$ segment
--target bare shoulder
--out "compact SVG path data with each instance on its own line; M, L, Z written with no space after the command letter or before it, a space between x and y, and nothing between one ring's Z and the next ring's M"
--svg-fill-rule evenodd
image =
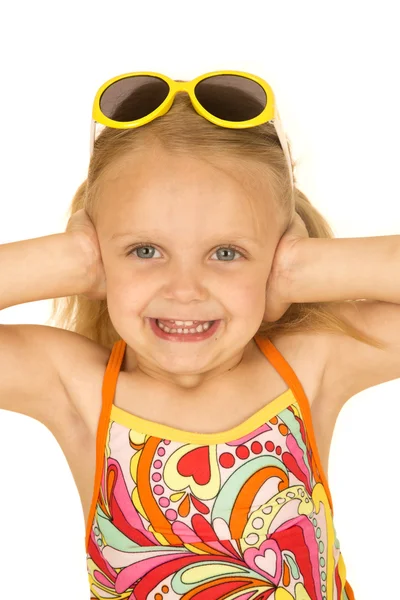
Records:
M283 335L279 334L271 338L272 342L293 370L298 378L311 405L315 404L316 400L320 398L324 371L328 360L329 350L329 337L324 331L303 331Z
M342 332L325 332L321 333L322 349L325 363L321 381L321 391L326 396L331 395L330 390L335 389L335 396L340 409L347 400L363 390L385 382L400 378L400 304L370 300L337 303L334 309L335 314L354 327L362 334L370 337L380 343L381 347L371 345Z
M92 373L94 364L106 364L109 350L79 334L56 327L32 324L16 324L14 325L0 325L0 360L2 367L0 377L0 408L29 416L41 422L54 433L69 419L78 420L77 407L71 400L70 391L79 380L83 383L85 370Z
M76 414L89 433L95 436L102 406L102 389L105 372L111 353L110 349L101 345L86 337L73 332L67 332L69 337L64 336L65 352L58 356L58 369L71 405Z

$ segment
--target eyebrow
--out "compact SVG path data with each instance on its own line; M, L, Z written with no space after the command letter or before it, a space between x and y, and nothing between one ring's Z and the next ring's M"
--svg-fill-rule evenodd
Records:
M145 230L138 230L123 232L119 232L115 233L109 238L110 240L127 238L128 237L140 237L147 238L151 239L157 237L162 237L165 233L157 229L150 232ZM255 244L259 244L259 241L253 238L244 235L240 232L234 232L236 231L224 235L218 234L214 237L223 238L229 238L233 240L242 241L251 243Z

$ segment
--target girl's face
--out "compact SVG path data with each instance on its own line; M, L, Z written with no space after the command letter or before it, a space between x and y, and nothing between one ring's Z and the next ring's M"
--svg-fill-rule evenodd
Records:
M255 172L262 167L220 158L201 159L186 155L168 154L159 147L153 147L125 159L109 172L101 188L95 220L107 281L107 305L114 327L127 343L126 364L139 369L153 378L183 389L196 388L204 381L227 372L239 364L262 320L265 306L265 290L276 246L283 232L266 179ZM199 342L172 342L159 338L151 329L149 317L178 318L185 320L222 320L214 335ZM145 243L145 248L135 250L134 245Z

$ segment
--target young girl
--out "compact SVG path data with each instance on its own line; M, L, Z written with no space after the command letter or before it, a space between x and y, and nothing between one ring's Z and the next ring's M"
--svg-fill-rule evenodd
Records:
M89 175L75 195L66 232L0 246L1 289L0 308L53 297L52 321L60 326L0 325L0 407L28 415L47 425L65 452L81 497L86 526L85 542L90 591L92 599L211 600L353 600L333 519L333 504L326 475L331 437L338 414L347 399L366 388L400 377L400 286L399 282L400 236L335 240L327 222L295 185L290 149L280 122L273 91L265 80L247 73L228 71L205 74L187 83L154 73L132 73L116 77L102 85L94 100ZM95 123L106 126L96 138Z

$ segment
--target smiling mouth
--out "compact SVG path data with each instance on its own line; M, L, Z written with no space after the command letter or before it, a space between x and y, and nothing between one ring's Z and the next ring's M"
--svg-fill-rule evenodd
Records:
M172 324L180 323L181 324L188 323L197 324L201 324L209 322L213 322L216 320L204 320L186 319L156 318L157 321L163 321L168 322Z
M194 321L190 322L186 321L181 321L177 320L176 322L164 320L154 319L154 320L158 327L161 327L162 329L166 328L170 330L175 330L179 332L194 332L194 330L199 330L199 328L206 329L210 328L217 321Z
M168 341L200 341L208 338L212 336L221 324L221 320L210 321L191 325L185 325L171 324L160 322L155 318L149 318L150 326L156 335Z

